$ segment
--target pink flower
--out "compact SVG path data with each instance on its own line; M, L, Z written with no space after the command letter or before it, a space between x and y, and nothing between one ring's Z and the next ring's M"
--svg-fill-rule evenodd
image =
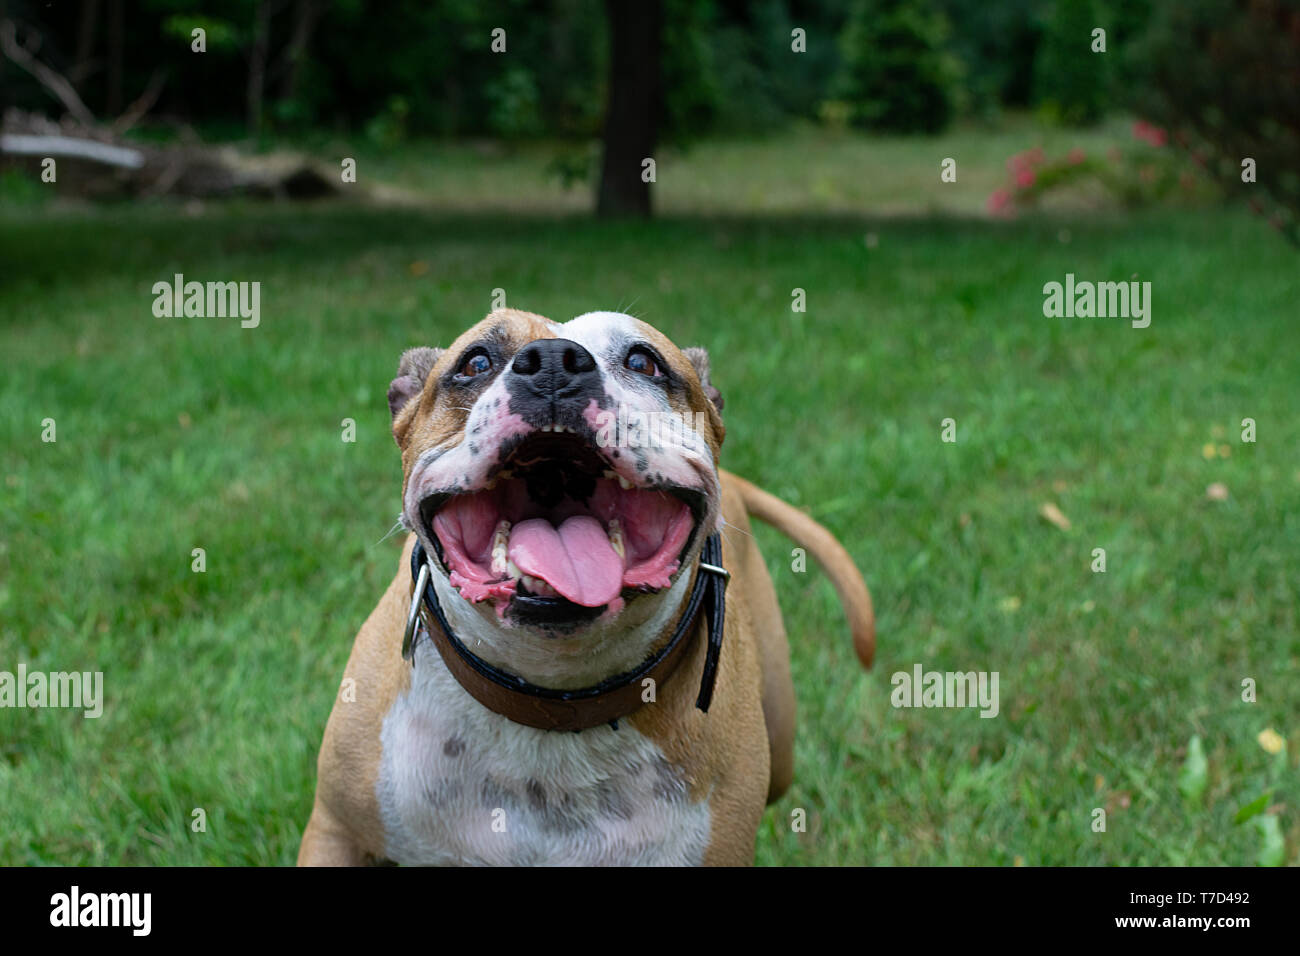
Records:
M1016 174L1042 163L1044 159L1044 151L1040 146L1033 149L1012 155L1007 161L1006 165L1009 172Z
M1132 131L1134 137L1157 147L1162 147L1166 144L1168 136L1166 130L1139 119L1133 124Z
M986 204L986 209L992 216L1010 216L1012 212L1011 207L1011 194L1006 189L996 189L989 197Z
M1036 175L1032 169L1026 168L1016 173L1015 178L1015 185L1019 188L1028 188L1034 185L1036 179Z
M1086 152L1081 148L1076 147L1070 151L1067 157L1067 162L1071 165L1078 165L1082 163L1086 160Z

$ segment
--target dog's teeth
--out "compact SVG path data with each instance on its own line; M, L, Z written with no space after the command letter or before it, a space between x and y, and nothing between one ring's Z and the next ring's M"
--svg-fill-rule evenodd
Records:
M618 479L621 489L628 490L634 488L633 483L619 474Z
M625 546L621 527L621 523L619 519L613 518L610 522L608 530L608 536L611 546L621 559L625 557Z
M520 580L523 576L522 572L514 562L514 560L507 558L506 572L509 578L516 580Z
M494 532L492 551L491 571L495 575L502 576L506 574L509 566L508 555L508 545L510 522L504 519L499 521Z
M618 478L618 472L611 468L605 468L605 474L601 477L608 478Z
M536 596L547 597L553 597L557 596L558 592L544 580L530 576L526 575L520 578L520 582L525 588Z

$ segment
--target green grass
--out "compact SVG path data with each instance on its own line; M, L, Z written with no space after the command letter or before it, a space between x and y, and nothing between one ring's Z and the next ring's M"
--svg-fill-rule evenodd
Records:
M444 344L488 310L493 288L512 304L562 319L595 308L630 308L681 343L707 345L726 401L724 465L809 510L853 551L876 599L879 634L877 669L857 669L831 588L816 567L795 575L780 536L759 531L789 626L799 704L796 783L767 813L757 862L771 864L1251 864L1259 842L1253 826L1233 824L1237 809L1270 789L1293 864L1299 843L1296 546L1300 545L1300 387L1296 254L1260 223L1233 209L1045 214L1003 224L957 214L980 203L1007 153L1034 144L963 133L956 140L885 143L849 139L821 160L805 143L704 144L683 159L718 184L695 215L689 188L659 170L665 217L650 223L599 223L551 206L539 158L482 156L464 194L497 195L503 207L486 212L348 205L162 205L0 211L0 670L103 670L108 704L98 721L72 711L0 710L0 863L290 864L314 789L315 753L354 634L393 574L399 541L383 540L399 510L400 462L388 430L385 392L400 350L416 344ZM1122 320L1043 318L1041 285L1072 271L1079 277L1153 282L1153 322L1144 332ZM973 711L893 709L889 676L921 662L927 670L988 670L1000 673L1001 713L987 721ZM155 319L151 284L182 271L188 278L262 281L262 320ZM1208 785L1199 806L1179 798L1178 776L1194 733L1206 742ZM803 163L824 160L830 193L851 198L799 214ZM962 168L974 205L939 191L938 158L983 156ZM750 205L753 184L785 182L781 202ZM1270 757L1256 741L1270 727L1289 740L1287 753ZM1037 516L1052 501L1072 520L1064 532ZM1258 444L1239 442L1240 419L1258 422ZM863 213L882 194L896 192L899 208ZM427 175L454 194L455 165ZM206 549L207 573L190 573L191 548ZM789 290L806 290L807 314L792 314ZM1091 832L1093 807L1108 809L1107 833ZM955 418L959 441L940 442L940 421ZM1106 574L1089 572L1092 548L1104 547ZM1258 682L1258 703L1241 702L1240 681ZM58 442L42 444L43 418L55 418ZM340 441L342 419L356 419L357 442ZM788 825L795 808L809 813L807 833ZM1206 486L1227 485L1226 502L1206 500ZM203 808L207 833L192 833L191 812ZM422 188L394 164L392 180Z

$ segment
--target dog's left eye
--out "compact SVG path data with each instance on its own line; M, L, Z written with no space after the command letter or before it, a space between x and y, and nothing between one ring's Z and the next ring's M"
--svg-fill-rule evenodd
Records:
M625 361L625 366L630 370L651 377L656 377L662 374L652 354L643 347L637 346L630 350Z
M477 352L466 359L459 373L462 378L472 378L487 372L492 368L492 362L489 356L484 352Z

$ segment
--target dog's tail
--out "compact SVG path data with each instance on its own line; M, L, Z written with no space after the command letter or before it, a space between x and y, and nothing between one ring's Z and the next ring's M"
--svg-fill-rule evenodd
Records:
M811 553L827 573L838 594L850 626L856 653L864 667L871 668L875 647L875 628L873 606L867 586L848 552L828 530L803 512L733 473L732 478L741 493L748 512L778 530Z

